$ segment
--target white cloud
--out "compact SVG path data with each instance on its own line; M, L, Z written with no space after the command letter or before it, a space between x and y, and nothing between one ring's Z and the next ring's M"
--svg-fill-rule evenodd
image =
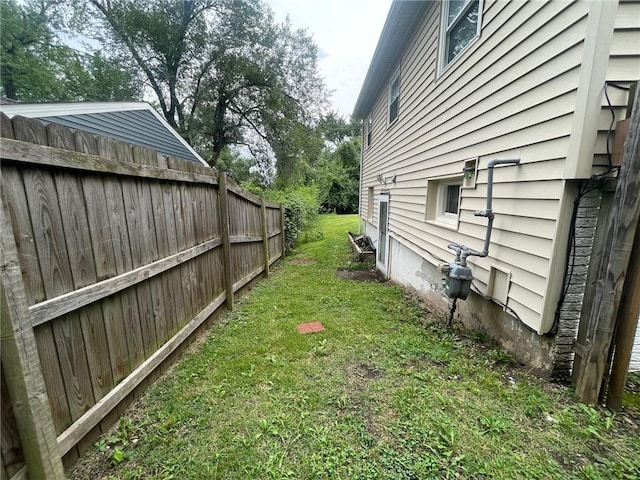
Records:
M312 35L319 48L319 67L328 89L333 91L330 101L332 108L345 116L351 114L364 79L391 4L391 0L267 0L274 12L278 21L282 21L289 14L293 28L305 28Z

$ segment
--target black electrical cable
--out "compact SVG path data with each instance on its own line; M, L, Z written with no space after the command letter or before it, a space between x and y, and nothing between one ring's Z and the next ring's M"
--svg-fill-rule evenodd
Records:
M614 171L619 170L619 166L613 166L611 148L610 144L616 118L615 113L615 109L612 104L608 92L608 87L610 86L617 89L625 91L630 91L630 88L611 82L605 82L604 93L608 108L611 114L611 121L607 132L606 145L606 149L608 165L597 164L593 166L603 167L607 167L606 171L599 174L599 176L605 176Z
M569 237L567 243L567 250L565 264L565 268L563 276L563 289L559 298L554 315L554 321L550 330L546 335L555 335L557 332L562 308L572 280L575 267L576 258L575 254L576 246L576 230L577 216L581 200L587 194L600 188L602 184L606 179L602 177L596 177L595 185L589 188L589 182L581 182L579 185L570 222L569 233Z
M528 329L534 331L524 323L515 310L510 307L499 300L483 293L472 280L471 284L473 291L479 295L486 300L491 301L499 306L505 310L509 314L520 322Z
M612 162L612 157L611 153L610 144L611 135L613 131L616 118L615 115L615 111L609 97L607 87L608 83L605 83L604 92L608 107L610 111L611 115L611 120L609 128L607 134L606 142L606 146L608 165L610 169L613 167Z
M621 85L614 82L610 82L608 81L604 84L615 88L616 88L620 90L627 91L627 92L631 90L631 88L630 87Z
M436 260L441 262L448 263L450 263L446 260L445 260L429 251L430 250L424 250L424 251Z
M615 110L609 98L607 87L611 86L620 90L626 91L630 91L630 88L611 82L605 82L604 93L608 108L611 113L611 120L607 134L606 146L608 165L597 164L593 166L607 167L607 170L593 177L597 182L592 188L588 188L589 182L584 182L579 185L570 223L569 236L567 244L567 251L563 281L563 288L555 311L554 320L552 327L548 334L553 335L557 334L562 307L572 280L575 267L576 227L577 215L581 199L587 194L601 187L602 183L606 180L605 176L614 171L619 170L619 166L613 166L610 142L615 123Z
M563 274L563 288L557 303L552 326L548 334L553 336L557 333L561 312L573 275L575 264L576 231L577 215L582 197L584 196L587 189L587 182L581 182L578 187L578 192L575 200L569 227L569 236L567 242L567 248L564 273Z

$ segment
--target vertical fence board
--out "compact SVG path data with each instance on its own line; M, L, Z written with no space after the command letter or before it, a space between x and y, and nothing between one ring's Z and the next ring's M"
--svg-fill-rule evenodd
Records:
M34 331L39 356L42 368L42 372L48 394L51 409L56 433L59 434L72 423L71 413L65 388L58 356L52 325L48 323L43 325L36 327Z
M114 253L115 269L117 274L123 274L133 268L129 236L126 220L126 213L122 185L114 178L106 178L104 182L106 203L109 217ZM120 293L119 297L122 309L122 317L124 329L127 333L126 338L130 368L134 369L144 361L144 351L140 318L139 313L138 299L135 288L130 288Z
M133 335L127 338L131 368L135 368L142 364L147 355L147 348L145 342L145 325L148 325L148 317L152 314L151 295L148 285L144 284L123 291L122 299L122 310L125 320L129 319L129 326L132 330ZM121 238L127 243L121 243L124 263L122 266L124 270L117 273L123 273L139 266L135 262L134 246L139 245L139 240L135 232L139 221L137 212L135 182L129 178L118 181L121 193L124 216L123 224L126 229ZM133 146L114 140L105 142L109 151L115 152L115 159L121 162L133 163ZM112 198L119 202L116 190ZM118 258L118 250L116 250L116 258ZM107 199L110 194L107 190ZM133 239L130 233L134 232Z
M106 176L102 178L105 192L107 210L111 232L114 252L115 268L116 274L122 274L131 270L133 266L128 229L126 219L126 210L121 181L115 177ZM122 310L122 323L127 334L126 338L128 357L125 362L129 363L131 372L144 361L144 351L137 293L135 288L128 288L115 298L120 302ZM126 161L130 160L129 156L131 151L126 144L115 140L98 137L97 145L100 155L113 160ZM113 314L118 316L117 311Z
M158 335L159 344L164 344L168 339L175 323L175 312L174 289L171 280L171 271L162 273L159 279L161 289L163 293L162 298L165 315L156 318L158 327L157 331ZM169 255L168 234L162 189L159 182L155 182L151 191L153 212L159 258L164 258Z
M45 127L40 121L20 116L16 116L12 118L12 122L14 137L17 140L23 141L40 145L47 145L47 136Z
M219 230L217 225L216 212L218 207L215 194L215 189L209 188L204 188L203 191L205 206L204 213L207 220L207 239L219 238ZM215 261L215 251L207 254L205 258L206 262L205 267L209 273L209 288L208 297L216 297L223 291L220 288L220 270L216 268ZM216 251L222 248L217 246Z
M87 176L82 179L84 196L84 200L87 207L88 221L96 270L96 280L100 281L117 275L113 243L113 236L109 219L108 205L103 182L95 176ZM125 327L120 296L116 295L105 299L101 303L107 343L113 381L116 384L126 376L131 370L125 332Z
M74 288L78 289L96 283L97 277L93 249L81 180L79 176L65 172L55 173L55 180L66 241ZM77 313L82 331L82 340L78 346L74 341L73 349L78 352L77 355L80 359L83 353L86 357L89 375L94 398L89 407L112 389L114 385L108 342L101 302L97 302L80 309ZM79 150L97 153L95 139L86 135L76 135L76 140L81 139ZM88 436L79 443L80 453L91 446L101 432L96 426Z
M231 260L231 251L229 225L229 197L226 182L226 175L222 170L219 174L219 186L218 190L219 198L220 229L222 237L223 247L222 257L224 277L224 283L226 294L226 305L229 310L233 310L234 306L233 274Z
M147 264L160 259L158 235L165 234L161 227L164 223L164 214L160 212L162 205L160 187L159 182L139 181L139 204L143 213L144 243L147 247L144 251L143 264ZM148 280L153 302L153 321L156 337L155 350L167 340L166 312L167 308L165 304L166 295L164 291L162 278L157 276ZM133 152L134 162L151 166L159 166L159 159L157 153L143 147L133 146Z
M183 188L177 183L172 186L172 194L175 216L176 237L179 251L183 251L187 248L187 244L182 195L183 197ZM179 323L178 327L184 325L188 319L193 317L194 311L191 292L190 269L188 264L181 264L180 268L184 310L185 315Z
M55 123L51 123L45 127L47 135L48 144L50 147L75 151L75 145L74 134L70 129Z
M1 440L2 464L6 471L7 475L12 476L24 465L24 457L20 440L19 433L10 397L6 383L6 377L4 372L4 368L1 369L0 382L1 401L0 405L1 411L1 427L0 432Z
M45 299L44 285L40 271L28 205L28 201L25 191L21 174L15 167L3 165L0 173L2 181L2 188L7 198L9 213L12 222L13 232L17 247L19 260L23 273L23 280L29 304L37 303Z
M164 210L164 220L166 232L167 255L178 253L178 242L173 197L173 191L171 185L167 184L162 184L162 198ZM168 325L170 336L176 333L186 318L182 288L182 279L180 267L176 267L170 271L168 277L172 287L171 290L173 296L171 300L174 307L174 313L173 317Z
M261 202L261 234L263 238L262 244L264 269L265 276L269 276L269 262L270 264L269 248L268 229L266 207L264 197Z
M55 174L55 179L64 229L73 282L75 290L97 282L97 278L88 220L80 177L64 172ZM84 342L83 343L86 353L94 396L97 400L113 388L113 379L103 315L100 303L94 303L78 310Z
M7 388L10 398L14 403L14 414L20 437L20 441L26 464L33 478L63 479L62 465L55 443L55 429L38 355L37 345L28 308L28 300L22 277L21 268L8 209L8 200L2 191L0 206L0 272L1 279L0 286L0 328L2 332L0 352L3 371L1 376L7 381Z
M73 150L89 154L96 155L98 154L98 147L96 137L92 134L88 132L82 131L75 131L74 136L75 148L69 148L69 150Z
M15 138L14 135L13 127L11 119L3 112L0 112L0 137L4 138L13 139Z
M144 236L143 215L140 211L138 192L137 194L138 186L133 180L126 179L122 181L122 187L126 212L128 236L131 250L132 267L136 268L144 265L143 252L147 247ZM153 352L157 343L156 339L155 326L153 320L153 302L150 287L147 281L135 287L137 295L143 347L144 357L148 358Z
M203 243L207 240L212 238L212 227L210 223L210 219L206 202L206 188L203 186L196 186L197 200L197 221L200 225L200 234L198 238L198 243ZM198 277L202 279L201 300L201 308L203 308L209 303L207 299L212 298L213 285L211 269L209 263L209 256L204 254L198 261L200 268Z
M129 348L126 340L121 333L125 326L125 318L132 317L134 341L139 328L134 328L138 317L136 309L129 308L126 312L121 298L125 297L128 307L132 300L133 293L128 291L121 294L110 297L100 302L102 312L104 328L113 384L117 384L121 380L131 371ZM107 176L102 176L100 181L90 174L82 177L82 182L86 198L92 195L92 200L101 199L101 193L104 189L105 202L101 209L101 204L93 204L96 219L94 223L89 218L90 226L106 230L110 230L108 221L101 212L108 213L109 205L106 200L106 184L111 179ZM74 138L76 151L97 155L112 159L118 159L119 152L116 142L84 132L75 132ZM106 243L94 244L94 256L96 263L96 274L99 279L104 276L112 275L115 269L115 261L110 267L106 265L99 265L100 259L109 258L110 252L114 251L112 241L106 240ZM118 410L107 416L100 426L104 432L115 422ZM91 442L96 435L96 428L86 437ZM124 144L120 151L126 151ZM120 211L124 214L124 206ZM137 304L134 296L133 302Z
M73 290L73 283L60 211L58 206L56 189L52 176L44 171L24 170L25 189L29 202L29 206L45 292L48 299ZM72 420L78 418L94 402L86 357L82 343L83 339L78 315L74 313L63 317L55 321L52 328Z
M184 221L184 231L186 244L185 247L188 248L195 245L195 229L193 223L193 205L192 192L186 185L182 184L180 190L182 205L182 213ZM192 260L187 263L188 269L188 280L189 284L188 289L190 296L190 304L191 308L189 317L195 316L199 310L198 287L197 282L195 261Z

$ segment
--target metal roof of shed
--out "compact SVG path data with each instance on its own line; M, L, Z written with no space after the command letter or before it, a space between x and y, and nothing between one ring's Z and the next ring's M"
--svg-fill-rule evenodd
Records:
M54 123L114 139L155 150L164 155L174 156L208 166L207 162L199 156L187 142L181 137L152 106L145 102L79 102L77 103L21 103L0 106L0 111L4 112L10 117L17 115L38 119L45 123Z
M391 6L375 51L352 115L355 118L363 118L368 114L379 95L380 91L386 83L400 60L403 52L411 36L420 22L428 5L433 3L437 0L394 0Z

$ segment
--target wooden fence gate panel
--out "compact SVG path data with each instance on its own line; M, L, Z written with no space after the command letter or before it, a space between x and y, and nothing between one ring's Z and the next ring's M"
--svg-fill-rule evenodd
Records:
M157 152L53 125L44 126L36 120L2 117L2 168L3 196L11 222L11 235L15 241L15 262L19 264L28 313L58 446L58 460L67 453L71 462L115 417L119 403L155 377L157 368L237 291L264 272L283 255L282 209L221 180L215 171L184 160L160 157ZM12 401L2 371L2 479L24 474L25 457L19 432L12 415ZM223 252L223 245L229 245L228 260Z

